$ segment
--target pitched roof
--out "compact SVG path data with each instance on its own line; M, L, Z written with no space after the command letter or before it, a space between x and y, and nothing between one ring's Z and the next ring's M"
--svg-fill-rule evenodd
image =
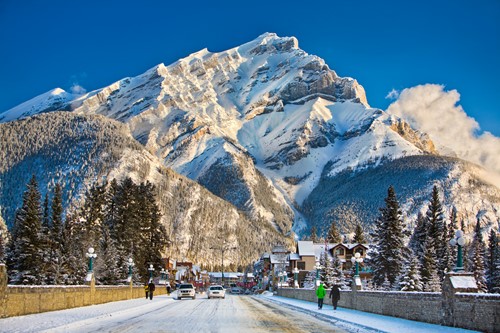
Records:
M311 256L315 255L315 253L312 241L298 241L298 251L300 256Z

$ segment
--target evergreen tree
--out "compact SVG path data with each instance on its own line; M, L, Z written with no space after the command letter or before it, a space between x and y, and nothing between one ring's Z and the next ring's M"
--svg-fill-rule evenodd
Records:
M62 251L63 255L61 264L62 268L62 278L65 284L71 284L71 285L83 283L87 272L87 261L85 255L87 249L84 244L85 243L83 231L85 227L81 218L76 215L70 215L66 217L64 225L62 241Z
M341 243L342 241L341 236L335 222L332 222L328 231L327 237L326 238L328 243Z
M391 185L388 190L388 194L385 200L386 206L380 209L380 215L377 219L372 239L374 240L374 248L372 254L373 280L376 285L380 286L384 283L384 279L387 278L390 284L394 285L402 269L406 255L403 237L403 227L402 216L394 189Z
M320 255L320 264L322 267L320 274L320 280L324 282L325 286L325 288L330 288L334 283L334 273L331 261L330 260L326 251L323 251Z
M348 283L343 272L342 267L342 263L338 256L334 255L333 257L332 264L332 276L333 274L332 284L334 284L338 285L340 289L347 287Z
M33 175L23 195L23 202L21 207L16 214L16 230L11 241L13 245L9 254L11 257L9 261L12 264L10 274L12 283L17 284L37 284L44 280L44 272L39 271L43 264L41 237L42 220L43 214L41 204L41 195L38 189L38 184L34 175Z
M62 240L63 238L63 221L62 216L63 212L62 195L62 189L60 184L56 184L52 204L51 226L49 234L50 254L49 256L50 260L50 268L48 273L50 276L49 280L51 284L58 284L62 282L61 277L63 270L64 257Z
M497 266L500 261L500 252L498 236L495 230L491 229L489 237L489 242L487 260L487 281L488 291L492 293L496 291L494 290L500 289L500 280L497 279L500 277L499 267Z
M359 224L357 224L355 228L354 234L353 243L357 243L362 244L366 242L363 229L361 225Z
M427 226L425 217L419 211L417 218L417 220L415 228L409 242L409 247L417 257L422 257L424 252L424 245L426 240L427 234Z
M158 206L156 202L154 185L148 182L139 185L137 189L138 196L136 200L139 205L138 214L141 230L140 235L142 238L137 250L135 251L140 253L142 249L147 249L147 253L144 253L144 257L150 263L157 267L161 265L162 254L165 250L168 239L166 229L160 222L161 214Z
M472 271L476 280L477 285L480 291L486 292L487 288L486 280L485 275L485 266L484 262L485 252L485 245L482 237L480 223L478 218L474 231L474 236L473 241L471 247Z
M101 231L101 227L105 218L106 192L106 185L105 183L101 185L94 184L86 194L85 197L85 201L81 210L80 214L82 218L83 238L85 247L92 247L99 251L99 242Z
M410 262L407 266L406 272L402 278L401 287L401 291L422 291L423 286L420 278L419 267L419 262L416 256L413 256Z
M120 259L117 252L115 241L111 238L108 226L103 224L101 237L99 245L100 252L95 262L95 274L100 284L111 285L115 284L125 277L124 271L123 267L125 263L119 261Z
M455 207L453 207L450 216L450 222L448 225L448 233L447 238L448 244L451 239L455 238L455 233L458 229L457 211ZM450 244L449 248L449 252L448 265L450 269L452 269L456 266L457 254L457 247L455 246L451 246Z
M420 270L420 273L422 285L422 290L428 292L437 292L441 290L441 285L437 269L437 264L435 259L435 255L434 242L430 239L429 235L424 247L424 253Z
M428 206L428 209L426 213L426 224L428 227L428 233L430 237L430 242L432 242L435 250L435 259L438 271L438 274L441 279L443 278L446 264L444 261L445 246L449 243L443 244L443 240L445 237L445 228L442 205L439 197L439 193L436 184L433 188L431 201Z

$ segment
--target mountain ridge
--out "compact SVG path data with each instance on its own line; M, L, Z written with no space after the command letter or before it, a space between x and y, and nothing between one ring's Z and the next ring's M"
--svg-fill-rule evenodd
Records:
M105 87L74 98L59 108L79 114L99 114L126 124L135 139L160 160L162 164L196 181L245 212L251 220L263 219L285 236L293 231L305 233L309 222L304 220L304 203L327 178L333 179L346 171L355 174L364 170L382 168L389 162L414 156L439 156L440 153L428 135L413 128L403 120L382 110L370 107L363 88L354 78L340 77L320 58L300 50L296 37L280 37L272 33L265 33L252 41L225 51L211 52L204 48L167 66L160 64L135 77L125 78ZM492 187L494 205L476 206L478 212L485 209L493 214L486 214L484 224L490 227L500 218L499 199ZM446 179L454 175L450 172L432 180L441 185L443 192L447 191ZM0 122L12 118L13 110L0 114ZM465 183L458 191L468 191L470 187ZM403 197L403 204L411 201L412 197ZM450 199L445 205L450 208L455 203ZM413 180L407 179L402 183L411 184ZM309 224L327 223L317 221Z

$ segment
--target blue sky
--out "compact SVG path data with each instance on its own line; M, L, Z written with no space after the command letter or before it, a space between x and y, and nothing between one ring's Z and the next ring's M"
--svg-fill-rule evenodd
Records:
M385 98L392 89L400 90L421 84L431 83L444 85L446 90L456 89L461 94L460 103L466 113L480 124L481 129L500 137L500 111L498 105L500 69L500 0L418 1L375 1L371 0L341 1L226 1L113 1L72 1L0 0L0 113L52 88L60 87L68 91L75 83L89 91L108 85L124 77L137 75L161 62L167 65L182 57L206 47L212 52L223 51L251 40L265 32L275 32L281 36L296 36L300 47L308 53L318 55L341 76L355 77L365 88L369 103L374 107L385 109L392 101Z

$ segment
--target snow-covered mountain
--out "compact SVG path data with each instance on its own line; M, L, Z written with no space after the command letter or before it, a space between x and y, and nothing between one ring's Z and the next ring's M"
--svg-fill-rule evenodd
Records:
M299 48L297 39L266 33L248 43L223 52L213 53L204 49L167 66L160 64L138 76L124 79L82 96L73 96L56 89L59 99L51 100L53 93L49 92L1 114L0 121L10 121L19 117L54 110L70 110L79 114L98 114L127 124L134 138L166 166L192 179L245 212L253 220L264 220L285 236L293 229L300 232L312 224L323 226L343 215L334 213L347 208L338 191L348 178L358 179L368 173L385 172L395 165L403 171L395 179L389 175L375 184L362 182L364 187L352 185L353 192L370 196L371 200L355 202L356 218L368 225L374 216L365 212L383 204L384 193L379 197L374 194L384 192L391 183L402 184L395 189L403 194L400 199L414 214L426 204L415 193L430 194L432 186L439 183L446 200L446 208L459 204L468 223L474 223L477 216L490 226L500 220L500 194L497 187L484 183L472 167L456 168L457 162L439 158L440 153L426 134L412 128L402 120L383 111L369 106L362 86L355 79L339 77L320 57L308 54ZM457 199L463 193L477 193L482 198L471 204ZM426 180L417 182L405 170L412 170L415 162L419 167L419 177ZM432 173L434 163L424 165L431 160L446 164L442 172Z
M247 265L265 251L269 251L274 242L290 241L264 221L251 220L229 203L217 197L198 184L167 168L132 137L126 125L99 115L82 115L66 112L52 112L17 121L0 124L0 208L8 226L12 227L16 208L21 206L23 193L26 189L27 180L34 174L37 179L41 193L51 198L56 183L62 184L66 212L71 211L71 206L78 207L84 194L94 182L130 177L136 183L148 181L156 185L158 205L162 214L161 221L172 244L168 250L170 255L213 266L221 261L217 252L209 248L219 245L221 233L227 233L226 241L238 249L227 254L226 263ZM0 217L0 231L3 227L3 221Z

